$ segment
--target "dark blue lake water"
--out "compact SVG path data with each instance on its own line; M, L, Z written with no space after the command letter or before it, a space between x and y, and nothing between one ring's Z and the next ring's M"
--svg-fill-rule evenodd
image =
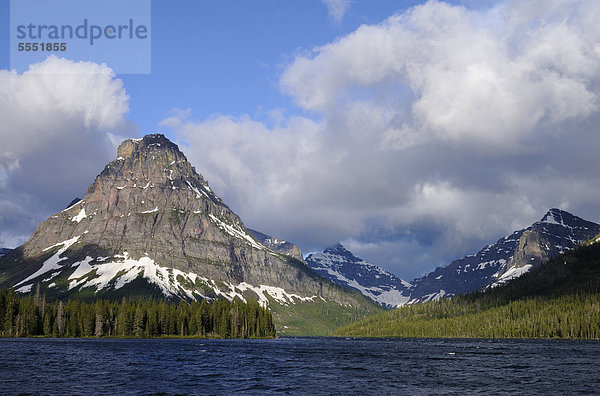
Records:
M0 339L0 394L32 393L37 394L222 394L243 393L339 394L350 393L419 395L424 394L600 394L600 342L566 341L396 339L283 338L275 340L133 340L111 339Z

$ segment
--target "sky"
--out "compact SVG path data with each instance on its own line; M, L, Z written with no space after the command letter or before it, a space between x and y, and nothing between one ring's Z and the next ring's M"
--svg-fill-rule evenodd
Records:
M600 34L600 3L596 1L471 1L267 0L255 1L152 0L151 74L117 74L106 64L51 57L18 71L10 68L9 1L0 1L0 246L13 247L25 242L40 222L66 207L74 197L81 197L107 162L116 157L116 146L124 139L159 132L176 142L209 184L250 228L294 242L306 253L319 251L339 241L357 255L408 280L445 265L543 217L548 208L558 207L591 221L600 222L600 136L599 132Z

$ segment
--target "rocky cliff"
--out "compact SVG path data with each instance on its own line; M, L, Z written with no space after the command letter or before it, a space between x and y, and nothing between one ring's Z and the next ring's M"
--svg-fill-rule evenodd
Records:
M600 225L580 218L562 210L554 208L549 210L542 219L523 231L513 255L509 259L499 270L497 274L498 280L493 285L501 284L522 274L559 255L576 247L597 235L600 230Z

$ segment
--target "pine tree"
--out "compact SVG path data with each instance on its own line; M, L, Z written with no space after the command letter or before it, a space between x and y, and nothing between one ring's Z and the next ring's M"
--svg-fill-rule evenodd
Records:
M146 314L142 306L137 306L134 311L133 330L133 334L137 337L142 337L145 332Z
M58 304L56 322L57 326L57 330L58 336L64 336L65 334L65 322L66 324L64 305L62 301L59 301Z

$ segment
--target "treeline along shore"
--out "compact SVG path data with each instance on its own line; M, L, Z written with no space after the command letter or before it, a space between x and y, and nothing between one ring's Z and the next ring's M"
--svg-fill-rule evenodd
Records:
M165 300L143 299L123 299L119 302L107 300L98 300L90 303L75 298L66 301L46 302L45 296L40 294L38 287L36 292L24 297L17 295L12 288L0 290L0 335L4 337L136 337L143 338L166 337L243 338L271 338L277 336L270 309L260 306L254 299L247 302L222 300L194 302L170 302Z

